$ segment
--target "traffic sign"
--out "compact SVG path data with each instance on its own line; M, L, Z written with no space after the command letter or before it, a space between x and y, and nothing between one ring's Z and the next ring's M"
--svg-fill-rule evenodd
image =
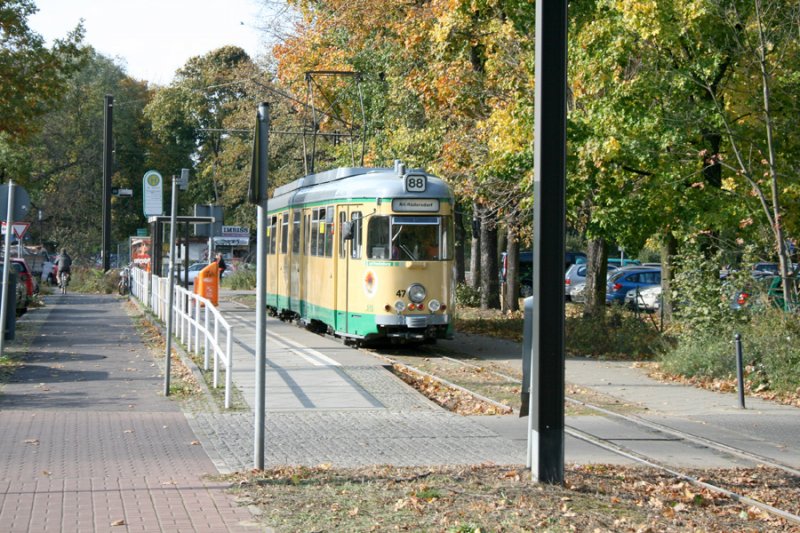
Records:
M30 223L26 222L16 222L12 224L12 232L19 240L23 237L30 225ZM6 235L6 229L7 223L4 221L2 221L2 235Z
M154 170L150 170L143 176L144 203L143 205L145 217L154 216L161 216L163 213L163 179L160 173Z

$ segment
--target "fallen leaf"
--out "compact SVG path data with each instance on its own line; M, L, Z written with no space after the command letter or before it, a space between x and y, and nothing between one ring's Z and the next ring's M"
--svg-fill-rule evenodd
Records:
M26 444L30 444L38 446L39 444L39 440L34 438L30 438L32 439L27 439L23 442Z
M126 523L124 519L122 519L111 522L110 526L121 526L126 525Z

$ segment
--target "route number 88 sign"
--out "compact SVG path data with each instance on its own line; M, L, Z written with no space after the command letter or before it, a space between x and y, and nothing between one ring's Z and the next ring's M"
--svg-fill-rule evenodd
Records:
M427 184L427 178L425 175L415 174L410 174L405 176L405 192L425 192Z

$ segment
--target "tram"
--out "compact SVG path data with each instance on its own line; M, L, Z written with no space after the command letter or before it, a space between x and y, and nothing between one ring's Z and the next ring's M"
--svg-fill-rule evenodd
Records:
M361 344L384 340L400 343L433 342L437 339L452 338L455 294L454 257L453 192L446 183L423 170L407 168L398 160L393 168L340 168L304 177L276 189L268 202L267 221L267 307L270 313L284 320L295 320L313 330L340 336L348 342Z

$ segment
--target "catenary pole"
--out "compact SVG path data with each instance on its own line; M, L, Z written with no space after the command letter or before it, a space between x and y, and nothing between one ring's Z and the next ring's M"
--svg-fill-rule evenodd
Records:
M177 189L177 177L172 175L172 189L170 223L170 250L168 272L167 318L167 322L165 366L164 392L165 396L169 396L171 365L171 356L173 336L174 314L173 310L174 302L175 278L175 253L177 206L178 206Z
M567 32L567 0L548 0L536 2L535 82L534 209L534 294L529 417L531 416L529 438L530 461L533 479L544 483L561 484L564 479L564 405L565 382L564 337L564 303L563 288L565 249L566 106Z
M102 214L103 220L102 227L102 256L103 270L107 272L110 268L111 226L111 198L113 151L112 137L113 121L113 95L105 95L104 100L104 134L103 157L103 183Z
M269 104L261 103L258 107L254 144L253 167L251 171L250 198L257 206L257 238L256 303L256 382L255 415L254 469L264 470L265 452L266 368L266 339L267 335L266 316L266 250L268 155L268 140L270 119L269 114Z

